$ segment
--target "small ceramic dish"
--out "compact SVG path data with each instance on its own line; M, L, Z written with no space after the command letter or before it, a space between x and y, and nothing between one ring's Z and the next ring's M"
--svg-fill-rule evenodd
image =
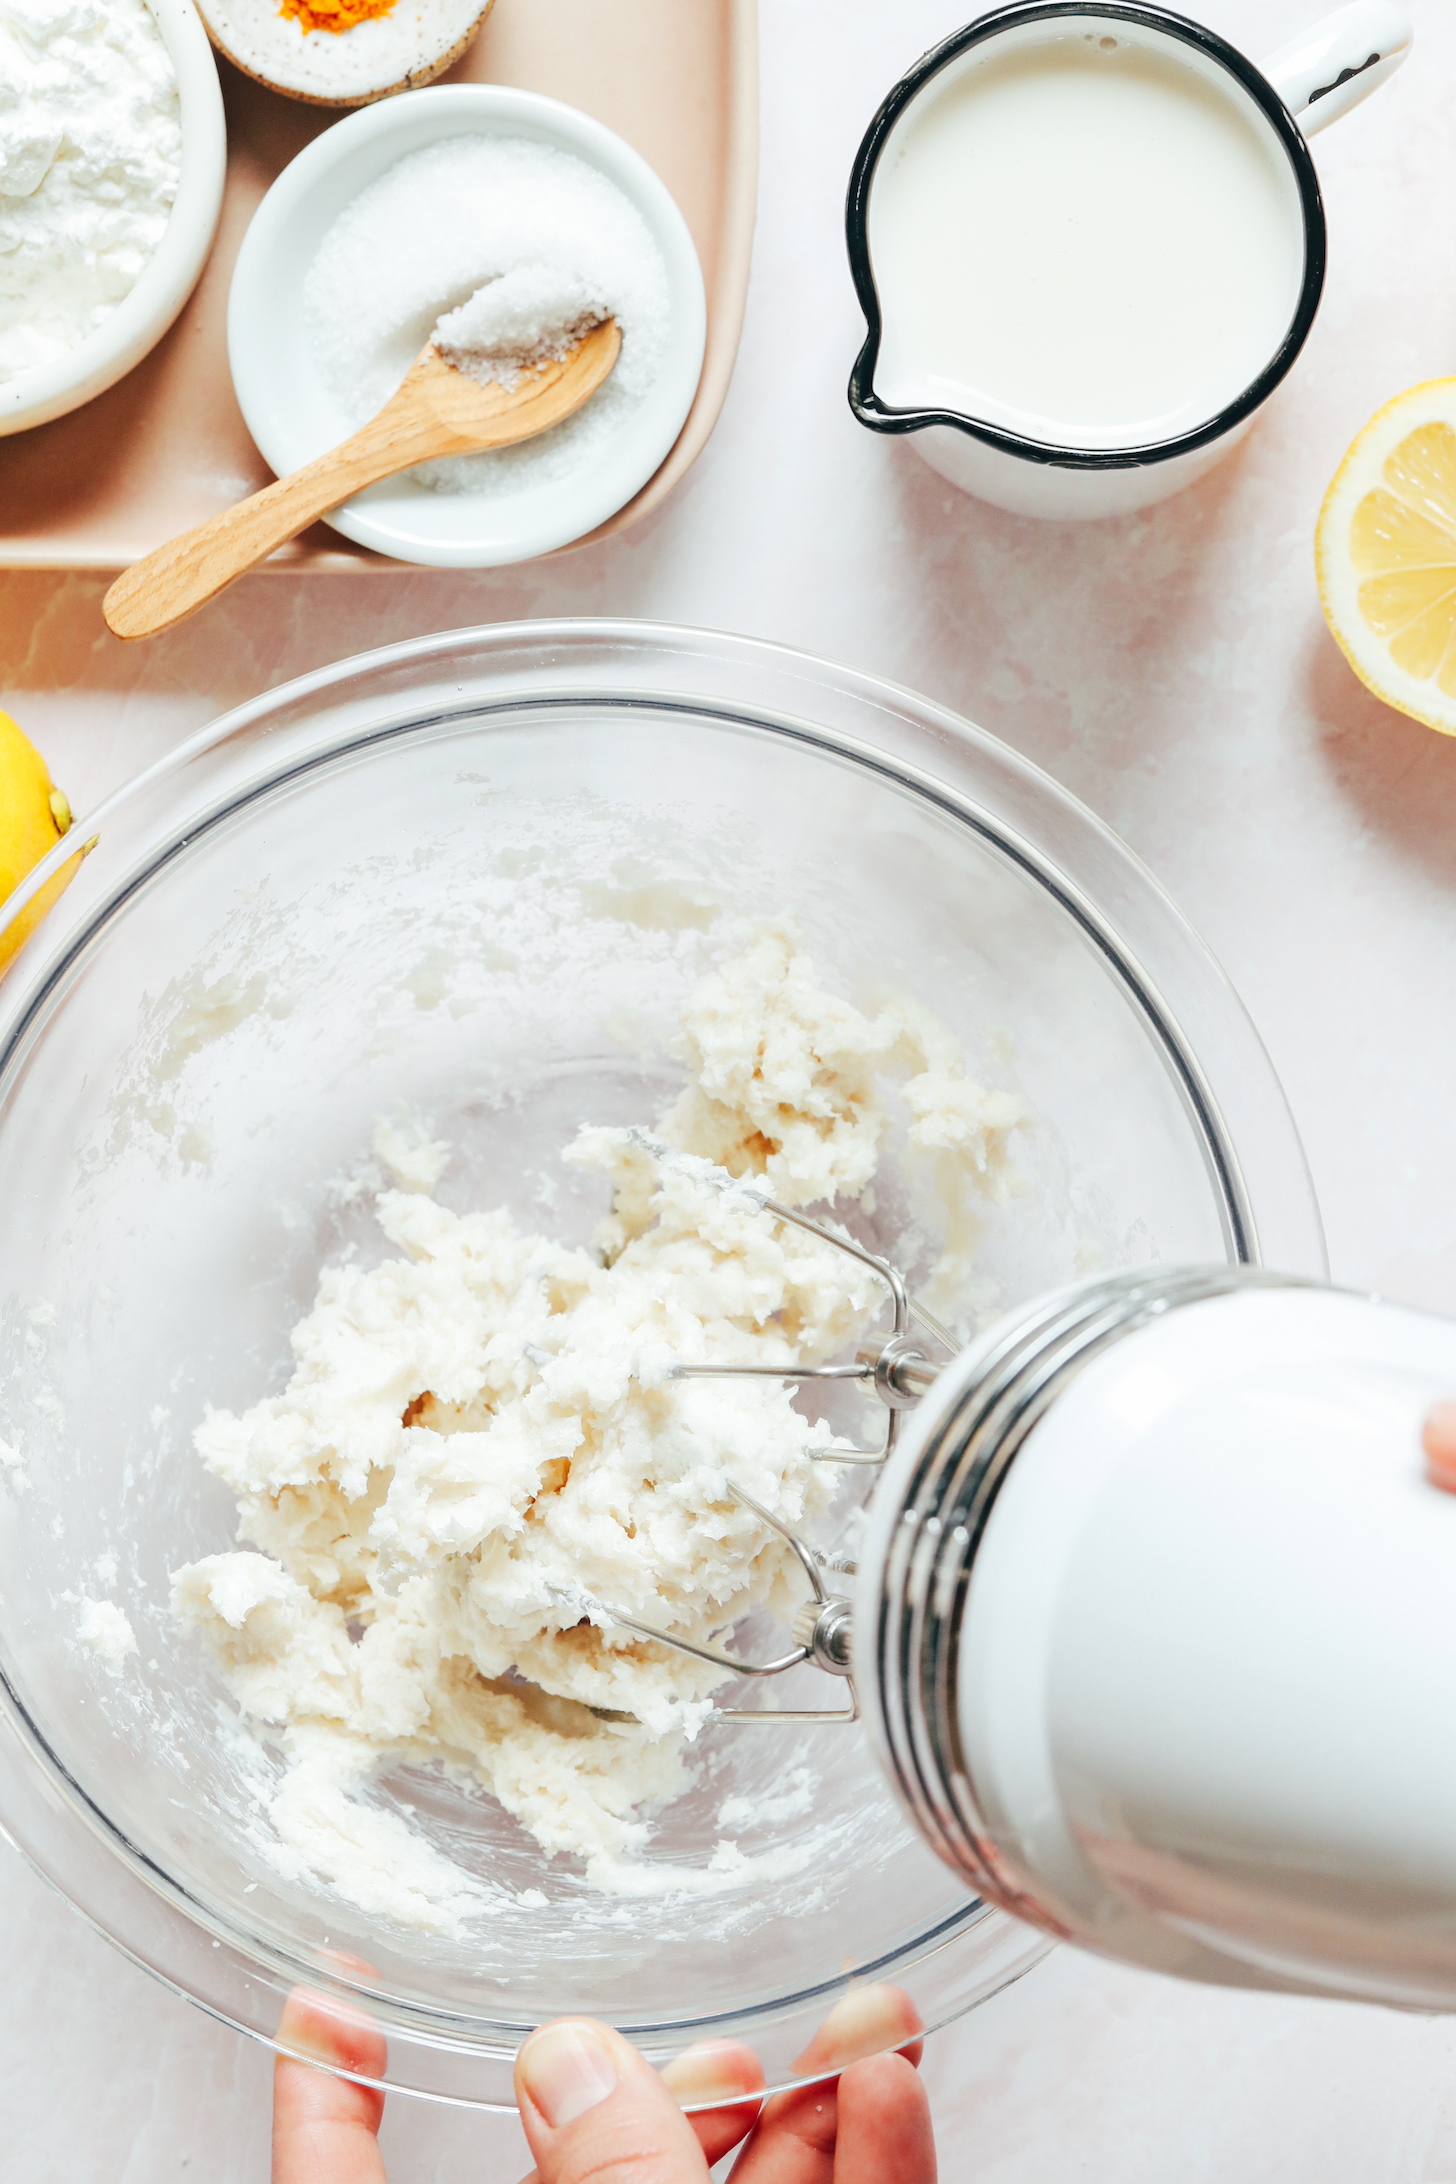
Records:
M179 92L182 132L182 158L177 194L161 242L130 290L103 324L59 359L22 373L0 385L0 436L16 433L71 412L111 386L149 354L176 319L196 283L213 242L220 213L226 170L226 127L215 59L192 0L146 0L173 62Z
M401 560L433 566L482 567L521 561L578 540L623 507L660 467L681 431L697 389L707 336L704 286L693 242L678 206L648 164L612 131L575 109L539 95L492 85L458 84L409 92L360 110L324 132L283 171L260 205L239 252L228 306L228 351L239 406L261 454L279 476L296 469L343 441L356 423L343 414L312 354L305 327L304 285L322 240L346 205L398 160L444 139L475 133L532 140L580 157L618 187L640 214L667 263L672 320L663 364L649 392L616 433L565 476L522 483L515 491L441 492L404 474L361 493L324 519L348 538Z
M306 28L298 18L285 14L276 0L197 0L213 45L245 74L288 97L325 106L353 107L432 82L466 50L489 13L494 0L417 0L377 17L360 20L341 32Z

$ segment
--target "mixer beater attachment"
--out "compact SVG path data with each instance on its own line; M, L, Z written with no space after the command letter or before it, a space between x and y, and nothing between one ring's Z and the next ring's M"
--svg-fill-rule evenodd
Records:
M796 1382L857 1382L874 1390L887 1410L885 1439L878 1449L814 1447L807 1452L817 1461L879 1467L895 1452L902 1413L917 1403L941 1369L916 1343L913 1321L950 1357L958 1347L953 1337L910 1295L900 1271L836 1227L814 1220L707 1161L678 1153L645 1130L634 1128L625 1133L634 1146L718 1192L745 1211L763 1212L792 1225L856 1259L884 1282L890 1294L892 1325L883 1340L864 1343L853 1362L801 1367L683 1363L671 1368L670 1378L765 1378ZM850 1599L827 1588L824 1574L854 1576L855 1564L821 1556L790 1528L730 1479L729 1492L782 1538L801 1563L812 1590L791 1621L792 1649L773 1661L751 1662L718 1646L672 1634L588 1595L573 1591L571 1598L587 1612L682 1653L745 1677L774 1677L806 1663L848 1682L850 1704L836 1709L716 1709L712 1718L722 1723L853 1722L859 1715L853 1676Z

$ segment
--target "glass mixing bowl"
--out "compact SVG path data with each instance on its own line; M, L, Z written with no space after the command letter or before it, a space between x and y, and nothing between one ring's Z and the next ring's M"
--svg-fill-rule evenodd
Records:
M610 2017L657 2063L706 2035L746 2037L782 2085L817 2022L855 1982L897 1981L932 2028L986 1998L1039 1958L1046 1939L965 1895L903 1820L855 1728L708 1727L697 1744L693 1788L660 1816L647 1858L706 1866L732 1798L744 1852L792 1854L718 1893L630 1900L593 1893L568 1860L551 1862L489 1798L430 1769L394 1770L364 1795L414 1807L413 1825L475 1878L482 1908L455 1938L398 1928L271 1864L260 1796L277 1759L253 1739L166 1600L174 1566L233 1544L235 1509L189 1445L205 1403L243 1407L287 1378L289 1333L331 1254L382 1249L342 1178L360 1165L377 1116L409 1104L456 1147L440 1193L453 1206L505 1204L532 1224L584 1241L602 1204L543 1180L578 1120L649 1120L676 1079L668 1041L683 994L740 920L793 914L828 986L860 1001L899 991L931 1006L962 1039L974 1069L1030 1101L1022 1194L988 1214L978 1270L1002 1307L1098 1266L1229 1259L1322 1273L1321 1233L1294 1129L1265 1053L1224 977L1150 876L1100 824L1031 765L926 701L821 662L746 640L624 623L547 623L469 631L395 647L292 683L200 734L81 823L97 845L0 990L0 1434L21 1461L0 1469L0 1821L42 1872L120 1949L223 2020L268 2040L296 1980L370 2006L389 2035L388 2085L462 2103L510 2106L512 2055L533 2024L565 2011ZM79 1640L83 1599L124 1605L140 1644L118 1673Z

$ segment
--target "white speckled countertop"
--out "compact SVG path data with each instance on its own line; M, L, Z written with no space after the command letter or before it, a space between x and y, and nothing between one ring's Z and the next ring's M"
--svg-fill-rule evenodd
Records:
M1284 1080L1312 1162L1337 1279L1456 1313L1456 746L1382 709L1356 684L1323 628L1311 570L1311 532L1323 489L1349 439L1380 401L1417 380L1456 371L1456 271L1444 225L1456 198L1456 19L1436 0L1413 0L1417 52L1397 81L1315 143L1332 229L1330 274L1320 321L1294 372L1244 445L1200 486L1146 515L1086 528L1037 527L961 499L902 446L859 431L842 393L861 329L844 262L839 213L850 158L876 103L907 62L966 17L943 0L771 0L764 12L762 207L744 344L721 426L690 478L658 515L615 542L536 567L468 576L254 577L168 638L125 651L102 630L99 579L34 575L0 577L0 698L38 738L79 810L217 710L321 662L419 631L539 614L621 614L720 626L798 645L910 684L959 709L1056 774L1129 840L1202 930L1248 1004ZM1456 2022L1180 1988L1061 1952L1010 1994L931 2042L927 2063L948 2184L1456 2184ZM117 1958L0 1843L0 2167L19 2184L262 2184L267 2175L268 2058ZM384 2128L392 2184L506 2183L529 2166L515 2125L394 2100ZM1204 0L1204 17L1257 55L1318 13L1317 0Z

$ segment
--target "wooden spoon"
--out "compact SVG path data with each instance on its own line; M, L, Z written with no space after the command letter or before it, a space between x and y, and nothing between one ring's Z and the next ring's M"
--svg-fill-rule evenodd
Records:
M176 624L321 515L374 482L430 459L505 446L533 437L572 415L609 376L620 350L620 330L609 318L589 330L563 357L521 375L514 387L479 383L453 367L432 344L426 346L392 399L372 420L332 451L145 556L117 577L104 598L103 613L111 630L124 640L149 636Z

